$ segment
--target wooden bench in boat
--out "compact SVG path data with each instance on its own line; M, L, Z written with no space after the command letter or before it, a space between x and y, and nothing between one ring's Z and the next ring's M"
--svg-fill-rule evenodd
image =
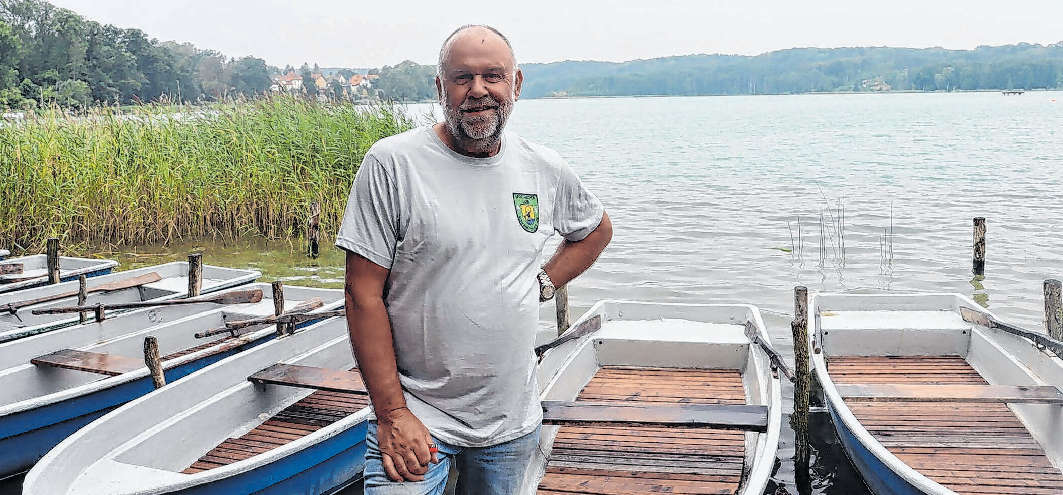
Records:
M31 363L38 366L47 366L102 374L110 376L115 376L140 369L145 367L145 362L139 358L68 349L64 349L56 352L44 355L31 359Z
M1058 387L1050 386L994 385L976 385L958 384L936 385L883 384L869 385L844 385L839 384L836 389L845 400L875 402L885 401L896 402L950 402L973 403L1028 403L1063 404L1063 394Z
M543 423L550 425L609 426L654 426L731 429L762 432L766 431L768 422L768 410L766 406L749 405L699 404L661 404L575 401L542 401L544 413Z
M323 390L337 392L348 392L360 394L369 394L359 372L278 363L262 370L248 377L249 381L259 384L271 384Z

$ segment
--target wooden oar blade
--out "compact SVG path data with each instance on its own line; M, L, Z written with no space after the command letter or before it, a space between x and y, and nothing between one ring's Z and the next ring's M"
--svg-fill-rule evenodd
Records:
M211 302L219 304L233 304L256 303L261 301L263 297L263 291L260 289L246 289L227 292L208 297L195 299L191 299L188 301L207 302Z
M151 272L139 276L128 279L98 285L90 289L89 292L107 291L108 292L128 288L137 287L143 285L160 281L163 278L156 272Z
M558 338L548 343L538 346L534 349L535 353L541 360L544 353L548 350L589 334L601 329L602 323L602 316L599 314L581 322Z
M3 264L0 264L0 275L9 275L22 274L24 270L24 265L21 263L7 263Z

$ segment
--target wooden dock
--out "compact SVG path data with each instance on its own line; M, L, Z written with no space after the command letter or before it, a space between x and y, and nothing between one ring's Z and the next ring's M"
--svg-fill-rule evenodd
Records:
M1052 465L1043 450L1005 403L968 403L941 401L925 402L878 401L870 402L847 400L847 404L860 422L889 451L919 472L959 494L1032 495L1063 493L1063 473ZM989 384L961 357L847 357L829 358L830 374L836 384L965 385L984 385Z
M543 495L568 494L619 494L661 492L665 493L732 494L738 489L744 464L746 435L740 431L699 428L562 426L557 434L545 475L537 492ZM740 373L735 370L603 367L578 395L577 401L695 404L745 404L745 394Z

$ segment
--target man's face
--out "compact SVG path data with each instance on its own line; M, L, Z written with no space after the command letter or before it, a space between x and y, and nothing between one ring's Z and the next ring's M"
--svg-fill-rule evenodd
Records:
M451 43L449 51L445 55L441 75L436 81L447 129L463 149L476 152L488 152L498 145L502 131L520 92L522 74L514 69L514 62L510 51L505 42L491 31L479 28L472 28L459 34Z

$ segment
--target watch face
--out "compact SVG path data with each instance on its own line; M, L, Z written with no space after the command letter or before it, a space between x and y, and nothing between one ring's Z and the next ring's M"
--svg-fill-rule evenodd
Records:
M547 286L542 286L541 297L545 300L551 299L554 294L554 288Z

